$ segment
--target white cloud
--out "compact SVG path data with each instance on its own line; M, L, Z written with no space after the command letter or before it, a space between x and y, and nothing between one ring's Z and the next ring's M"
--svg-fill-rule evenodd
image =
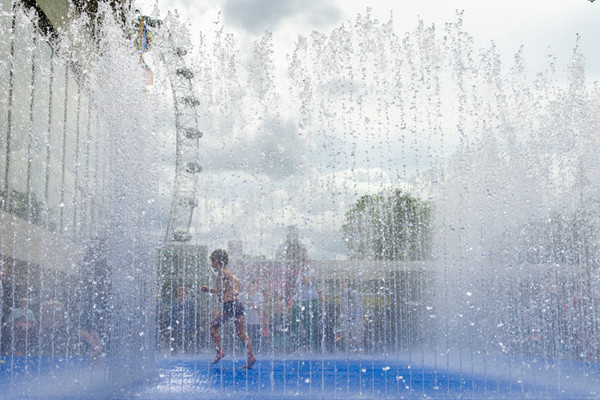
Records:
M249 32L256 34L269 30L276 30L283 21L290 19L307 23L316 28L325 26L339 20L341 13L339 8L328 2L324 2L316 0L223 0L223 7L225 23L240 27Z
M576 30L597 37L600 33L589 13L594 6L585 1L482 2L472 1L373 2L369 29L355 22L356 13L367 14L364 3L356 1L322 4L310 1L277 3L255 0L248 2L225 0L206 5L206 15L198 16L191 7L184 16L199 22L193 25L207 35L205 52L195 66L201 72L196 88L204 103L200 161L204 170L199 179L200 206L194 218L195 240L210 246L224 245L226 240L241 239L249 252L271 256L285 235L285 225L298 224L303 239L316 257L341 256L344 252L339 233L345 211L363 194L380 192L402 184L416 172L446 161L444 152L459 145L462 139L457 131L477 132L496 129L500 119L497 110L480 107L482 103L492 102L497 93L480 85L494 69L474 71L468 68L479 68L479 47L489 48L489 40L494 40L504 62L512 65L514 53L525 43L525 61L537 70L543 69L549 44L560 53L571 54ZM459 90L454 69L426 62L438 49L429 42L413 32L419 15L427 25L436 24L436 43L443 43L445 22L457 20L456 9L465 9L463 29L474 38L474 48L444 49L449 60L455 50L471 50L475 62L459 73L467 88ZM376 70L389 54L376 60L371 52L361 53L357 39L361 28L371 40L386 34L381 24L389 19L389 10L394 10L394 30L400 39L410 42L400 55L401 67ZM297 40L296 33L310 34L313 29L321 29L323 44L309 42L310 52L292 69L286 56ZM349 33L354 48L345 48L340 41L327 42L332 28L339 27L345 18L352 19L337 33ZM275 30L272 43L257 34L268 28ZM290 72L307 87L305 92L289 82ZM211 31L224 28L219 44L211 42ZM305 122L301 117L301 100L311 108ZM260 56L252 70L246 69L246 58ZM222 6L224 25L212 23ZM466 107L458 103L457 93L465 96L469 103ZM590 70L598 71L597 59L592 53ZM582 48L594 48L587 39L582 36ZM237 40L225 41L224 36L233 31ZM393 84L398 84L405 97L400 99ZM336 57L346 57L352 61L332 62ZM260 41L256 52L248 43ZM438 92L436 86L438 77L442 83ZM170 4L192 4L181 0ZM402 77L394 82L391 74Z
M331 29L347 19L355 19L358 13L365 15L369 6L373 16L381 21L387 21L392 13L398 32L410 31L414 28L419 18L442 29L445 23L456 21L456 10L464 10L464 29L474 37L478 45L484 46L493 40L509 60L523 44L531 58L530 63L534 72L545 65L548 52L559 55L563 65L570 55L576 33L582 34L582 47L588 56L590 73L596 79L600 78L600 56L596 55L596 38L600 36L600 25L595 17L600 6L585 0L533 0L525 1L516 0L492 1L468 0L425 0L409 2L401 2L385 0L372 0L367 4L359 0L339 0L328 2L290 0L286 1L252 0L215 0L208 2L200 2L193 0L157 0L164 17L167 10L178 9L181 16L193 21L194 29L210 35L221 11L228 31L239 32L241 40L261 34L267 29L275 31L278 46L284 53L291 52L298 34L307 35L315 29L328 34ZM147 14L151 13L156 0L136 0L135 5Z
M206 172L226 170L231 171L239 170L249 172L253 174L263 174L278 179L297 173L303 169L304 161L305 145L299 138L296 126L292 121L284 121L277 117L269 117L254 130L244 129L235 136L231 133L211 138L205 138L202 144L205 151L203 163Z

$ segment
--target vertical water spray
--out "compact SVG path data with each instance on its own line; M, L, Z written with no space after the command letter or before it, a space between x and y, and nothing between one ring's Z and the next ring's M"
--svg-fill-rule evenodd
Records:
M148 318L154 299L152 292L153 278L146 267L154 263L150 216L154 214L148 207L156 180L155 174L148 169L155 148L145 110L152 107L152 100L144 95L138 58L117 11L101 3L95 13L73 7L66 16L70 24L53 26L39 7L28 9L18 2L4 1L0 5L0 19L2 35L2 74L10 77L0 91L3 171L2 212L2 294L2 329L0 353L10 364L9 380L2 380L2 390L7 396L36 395L48 393L76 395L91 390L108 393L147 377L153 370L153 320Z
M26 241L21 242L17 233L0 238L3 254L34 254L42 228L59 238L52 242L67 264L39 271L15 258L2 258L2 272L16 282L3 285L4 299L28 298L41 316L57 311L68 320L54 319L48 332L40 320L34 342L5 328L0 334L1 350L13 365L34 359L38 381L48 368L34 353L41 349L55 360L76 360L85 353L89 303L98 313L97 329L108 363L94 382L117 379L111 388L139 379L152 369L155 342L167 355L201 355L187 368L186 360L175 360L179 392L187 391L194 377L205 372L218 391L278 393L333 395L357 392L391 397L481 394L489 397L528 393L562 395L552 379L574 391L580 378L561 373L571 361L597 362L597 244L597 113L598 89L585 81L584 58L576 45L566 84L555 76L553 61L538 77L525 76L525 51L520 50L508 68L493 44L478 50L462 26L462 14L442 29L419 22L413 32L396 35L393 20L381 23L368 12L326 34L316 32L299 38L294 52L282 68L269 31L253 45L247 65L234 37L219 25L212 44L202 35L198 47L190 50L198 103L203 111L198 123L209 133L199 153L206 171L198 177L199 197L193 222L195 254L182 246L159 252L159 282L155 281L155 251L149 233L163 220L150 205L164 189L155 190L156 140L164 133L147 118L147 110L164 106L165 101L153 95L167 88L157 72L157 89L144 92L138 54L108 9L101 9L101 22L84 14L54 40L40 33L33 13L2 7L0 49L10 55L0 65L9 85L0 91L0 117L8 139L0 158L3 173L2 224L25 227ZM248 292L257 286L265 290L264 342L257 371L240 373L234 367L242 351L232 326L223 326L223 340L233 370L212 368L204 355L214 350L207 328L220 303L198 293L214 279L206 263L207 248L230 246L233 272L241 277ZM293 310L301 277L299 260L307 253L322 296L315 329L299 327ZM364 335L356 346L351 334L349 296L353 289L363 298ZM89 24L96 30L95 51L79 51ZM544 388L527 386L545 368ZM40 257L50 266L60 265L50 250ZM75 362L78 380L91 370ZM13 390L21 375L14 373L8 386ZM589 395L591 384L582 383L581 390ZM57 332L68 325L66 340ZM64 374L66 362L53 366Z

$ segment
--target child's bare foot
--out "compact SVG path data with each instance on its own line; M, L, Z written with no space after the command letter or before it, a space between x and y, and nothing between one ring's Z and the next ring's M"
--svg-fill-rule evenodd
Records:
M215 357L211 362L211 364L215 364L219 362L221 358L223 358L225 355L226 354L222 351L219 352L218 351Z
M249 357L246 364L239 369L252 369L253 366L256 361L256 359L253 355L252 357Z

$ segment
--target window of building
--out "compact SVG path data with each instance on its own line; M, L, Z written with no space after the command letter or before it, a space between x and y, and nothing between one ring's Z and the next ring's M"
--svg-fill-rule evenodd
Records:
M0 57L0 82L6 83L0 85L0 189L5 188L5 180L4 173L6 165L6 160L8 125L9 84L8 83L10 78L9 73L11 65L11 57ZM6 55L10 55L11 51L12 29L12 17L10 12L11 8L11 0L0 0L0 32L6 32L0 36L0 54Z
M27 194L27 173L28 167L29 137L31 126L31 112L32 86L34 47L31 45L35 43L34 27L29 19L21 9L17 9L14 39L12 98L12 109L10 125L9 144L10 154L8 158L8 189L22 194ZM27 207L26 204L14 204L15 207Z
M65 104L66 94L65 90L68 70L64 63L58 57L54 57L52 61L53 75L51 89L52 94L51 99L50 129L48 141L49 147L49 160L47 176L48 177L46 198L48 210L48 216L49 228L54 229L58 228L60 224L60 217L62 186L62 156L63 148Z
M46 171L49 130L49 125L50 95L52 52L50 45L42 36L38 36L36 52L35 56L36 62L34 84L34 93L32 115L32 130L30 179L29 177L30 185L29 189L36 212L41 213L45 202ZM33 222L39 223L42 222L42 217L36 214Z

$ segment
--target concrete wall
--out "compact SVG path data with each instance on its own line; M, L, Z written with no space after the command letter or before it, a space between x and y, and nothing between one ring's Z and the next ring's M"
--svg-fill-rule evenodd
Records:
M74 273L84 254L84 249L79 245L65 240L58 235L7 213L0 211L0 254L32 264L39 265L66 273Z
M318 275L325 277L338 277L345 276L350 279L369 279L380 278L393 271L416 272L433 271L433 262L429 261L380 261L358 260L311 260L309 265L314 268Z

